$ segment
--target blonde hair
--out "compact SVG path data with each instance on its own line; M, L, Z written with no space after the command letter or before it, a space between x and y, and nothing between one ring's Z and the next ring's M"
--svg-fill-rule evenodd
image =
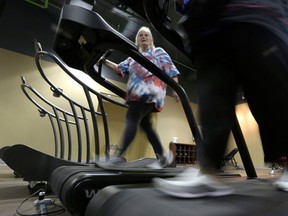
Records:
M153 36L151 31L150 28L149 28L145 26L144 26L140 28L137 33L135 37L135 45L139 48L137 49L141 52L143 51L139 45L137 41L137 39L139 35L140 32L143 31L148 32L150 34L152 41L151 39L151 43L149 47L151 48L155 48Z

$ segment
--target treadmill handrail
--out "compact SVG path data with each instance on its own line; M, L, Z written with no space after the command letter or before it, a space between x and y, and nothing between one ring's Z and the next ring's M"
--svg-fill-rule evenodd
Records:
M114 29L97 13L93 11L74 5L64 5L60 17L60 19L65 19L73 21L78 23L82 23L86 26L92 29L98 29L104 31L112 32L114 35L118 37L120 42L123 41L129 45L131 49L138 50L136 45L134 43L130 43L131 41L123 35ZM77 14L77 16L74 15Z
M191 108L188 98L184 89L175 81L140 53L133 42L118 32L113 29L98 13L73 5L68 5L63 8L62 15L62 19L69 19L75 22L79 22L85 26L91 28L95 31L100 31L105 33L111 35L111 37L102 38L98 39L102 43L95 44L93 50L107 50L109 49L118 50L126 54L135 60L144 67L167 84L169 86L177 93L180 99L188 122L192 133L194 137L197 144L202 143L202 138ZM84 71L90 75L91 74L95 75L94 66L97 61L96 56L92 55L95 54L92 52L89 57L84 63ZM79 15L76 20L75 14ZM115 40L111 40L112 37Z

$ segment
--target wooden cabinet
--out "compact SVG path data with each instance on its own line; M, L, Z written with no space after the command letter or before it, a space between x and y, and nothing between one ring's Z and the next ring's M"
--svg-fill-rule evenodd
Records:
M169 148L170 146L170 150L173 152L174 158L176 165L184 165L195 164L197 161L197 153L196 146L197 145L193 144L175 143L171 142Z

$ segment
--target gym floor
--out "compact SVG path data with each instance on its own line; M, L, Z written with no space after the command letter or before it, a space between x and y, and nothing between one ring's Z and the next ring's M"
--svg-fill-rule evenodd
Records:
M17 208L21 216L22 215L32 215L38 213L36 208L33 202L38 199L38 195L36 195L31 197L30 191L28 188L28 182L24 181L23 182L23 178L17 178L12 170L4 163L0 163L0 204L1 208L0 215L3 216L16 216L20 215L16 213ZM61 202L57 198L57 197L53 195L49 194L45 197L52 199L52 201L56 200L55 203L61 206ZM57 211L63 209L56 206L51 206L49 211ZM52 215L67 216L71 215L66 211L61 213L55 214ZM22 205L19 209L19 207L23 201Z
M0 196L1 216L19 216L16 212L17 208L22 215L29 215L37 213L37 210L33 202L38 199L37 195L31 197L30 191L28 188L28 182L24 182L22 178L17 178L12 170L4 163L0 163ZM281 175L281 171L276 171L274 175L270 175L271 168L262 167L264 168L256 168L256 171L259 178L276 178ZM245 180L246 176L245 170L241 169L236 169L233 167L228 166L224 168L227 173L231 173L240 174L242 177L234 177L232 178L238 181L242 179ZM53 200L58 206L51 205L48 210L51 211L56 211L61 210L61 203L59 199L54 195L50 193L45 197ZM70 216L69 212L65 211L54 214L52 215ZM22 201L24 203L21 205Z

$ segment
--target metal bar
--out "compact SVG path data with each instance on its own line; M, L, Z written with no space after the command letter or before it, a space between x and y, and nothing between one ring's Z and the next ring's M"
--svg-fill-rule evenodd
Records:
M79 120L77 117L77 112L75 107L75 103L74 105L73 101L69 100L70 106L74 115L75 125L76 125L77 137L78 150L78 154L77 161L80 162L81 162L82 158L82 140L81 129L80 125Z
M58 127L59 132L60 144L60 158L63 159L64 159L65 146L64 145L64 137L63 130L62 126L61 121L56 108L54 107L52 107L53 111L54 111L55 117Z
M59 146L58 141L58 137L56 132L56 128L54 123L53 118L49 113L48 115L49 119L51 124L54 136L55 154L54 152L54 156L57 157L58 157L58 144Z
M100 111L102 114L102 118L104 130L105 144L105 151L106 159L109 159L110 149L110 148L109 131L107 117L103 103L103 102L102 98L98 95L97 95L99 103Z
M84 85L82 86L87 100L89 108L90 108L91 120L92 120L93 130L95 142L95 161L99 161L100 157L99 158L100 152L99 137L99 133L97 121L95 114L96 113L95 110L91 96L88 89L86 85Z
M85 118L83 122L84 124L85 131L86 137L86 163L89 163L90 161L90 151L91 153L90 146L90 136L88 123L87 118ZM86 114L84 109L82 106L81 109L82 115L86 117Z
M257 178L257 176L252 160L244 137L239 123L237 117L235 113L234 118L234 124L232 130L233 135L239 151L244 167L248 178Z
M72 155L72 143L71 134L69 121L68 117L66 113L63 113L63 114L65 121L66 128L67 134L68 144L67 142L68 147L67 158L70 162Z

